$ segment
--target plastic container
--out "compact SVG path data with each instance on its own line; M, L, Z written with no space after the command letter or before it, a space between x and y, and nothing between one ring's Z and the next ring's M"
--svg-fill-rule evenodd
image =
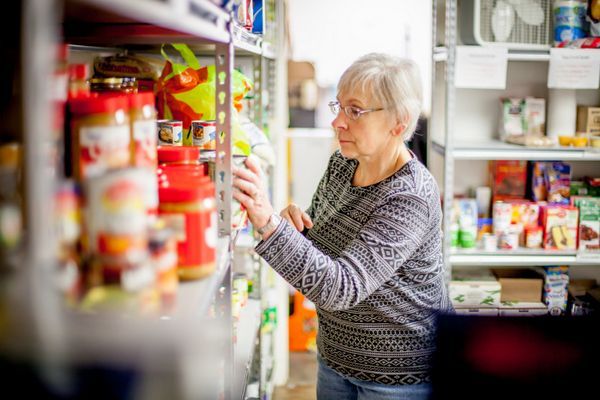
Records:
M167 163L193 164L198 162L200 155L200 150L198 147L180 146L158 146L157 150L158 156L158 162L162 164Z
M81 98L73 99L70 103L72 116L73 154L75 176L79 179L84 179L101 175L110 169L123 168L128 166L130 162L130 146L129 103L125 96L101 95L87 98Z
M552 10L554 18L554 44L557 45L562 42L566 41L570 41L586 37L589 29L589 25L586 21L585 17L586 13L586 2L574 0L561 0L559 1L554 1Z
M142 92L128 95L129 105L130 110L129 113L131 124L131 165L139 167L156 168L157 164L157 138L156 134L157 128L157 124L154 95L150 92Z
M536 249L541 248L543 243L543 228L539 226L530 226L525 229L525 248Z
M217 231L216 201L214 195L214 186L207 176L188 176L180 173L177 178L169 177L159 187L159 196L160 202L159 209L160 217L166 220L167 226L174 230L177 242L178 256L178 274L180 279L185 280L199 279L208 276L214 271L216 258L215 254Z

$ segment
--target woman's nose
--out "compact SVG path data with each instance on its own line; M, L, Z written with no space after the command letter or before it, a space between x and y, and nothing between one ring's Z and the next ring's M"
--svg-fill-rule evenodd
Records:
M334 129L345 129L347 128L347 124L344 112L341 109L340 111L334 119L331 124Z

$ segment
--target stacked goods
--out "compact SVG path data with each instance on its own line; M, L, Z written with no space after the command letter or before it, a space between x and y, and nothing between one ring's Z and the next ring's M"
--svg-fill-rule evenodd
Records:
M569 277L568 273L569 269L567 266L562 266L558 267L544 267L543 271L544 277L544 282L543 299L548 308L549 313L552 315L561 315L565 313L567 308Z
M489 270L465 270L461 271L454 271L452 280L449 284L449 292L450 298L454 307L458 313L483 313L487 315L491 314L496 315L498 307L500 304L500 296L501 288L500 284L494 277Z

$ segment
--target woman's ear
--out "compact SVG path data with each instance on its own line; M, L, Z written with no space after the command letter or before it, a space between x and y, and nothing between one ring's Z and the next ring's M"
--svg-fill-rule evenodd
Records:
M394 127L392 128L391 133L394 136L402 136L404 133L407 127L407 124L403 122L398 121Z

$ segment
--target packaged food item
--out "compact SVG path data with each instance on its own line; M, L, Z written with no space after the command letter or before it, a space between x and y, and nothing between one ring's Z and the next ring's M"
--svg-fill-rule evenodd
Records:
M568 297L569 271L569 266L549 266L543 268L544 281L543 300L547 306L550 315L556 316L564 314L566 310Z
M498 248L504 250L514 250L519 248L519 233L508 230L500 234L498 242Z
M507 231L510 226L512 218L512 204L498 201L494 203L493 208L493 232L498 236Z
M488 186L480 186L475 189L475 195L477 203L478 209L478 217L483 218L489 218L491 215L490 211L491 201L491 188Z
M97 75L107 77L119 77L156 80L160 74L160 71L154 66L146 60L138 56L123 54L104 57L96 57L94 60L94 70Z
M0 267L9 262L9 256L15 254L23 238L23 218L21 209L22 203L19 187L21 183L22 148L20 144L16 143L9 143L0 145Z
M493 232L493 219L491 218L479 218L477 222L477 240L479 243L482 239L484 235L489 234Z
M455 270L452 274L452 279L448 285L449 295L454 307L476 307L480 306L493 307L497 307L500 303L501 285L488 269L478 269L476 270Z
M574 137L572 136L565 135L561 135L558 137L560 146L563 146L568 147L572 145Z
M539 204L531 202L525 201L510 201L512 208L511 224L520 224L526 227L532 225L537 225L539 221L540 209Z
M526 161L503 160L499 161L490 161L492 179L493 201L513 199L524 199L527 179Z
M216 120L195 120L192 121L189 129L184 139L184 145L192 146L197 146L203 149L209 149L214 150L216 147L215 137L216 133Z
M524 133L529 136L545 136L545 125L546 121L545 114L545 98L539 98L527 97L524 101L523 115L524 129Z
M554 43L557 47L561 42L570 41L586 37L589 28L585 18L586 12L586 4L579 1L568 0L566 1L556 1L553 3L554 27Z
M560 205L548 205L543 208L544 232L544 248L552 250L576 250L577 240L578 214L578 210L576 207Z
M583 179L586 183L588 190L588 192L589 196L596 197L600 197L600 178L596 178L587 176Z
M588 146L588 138L587 134L583 133L585 134L577 134L573 137L572 138L571 143L573 147L579 147L579 148Z
M459 225L459 239L460 247L465 248L473 248L476 246L477 228L477 204L475 199L458 199L459 215L458 221Z
M547 199L546 172L546 163L537 161L535 162L529 162L528 166L530 171L529 196L533 201L537 202L542 201L546 201Z
M577 196L585 196L588 194L587 185L582 181L571 181L570 184L570 197Z
M192 176L188 174L172 174L159 188L159 196L160 202L159 209L160 215L166 222L168 227L174 230L176 236L178 251L178 276L184 280L203 278L211 274L215 267L215 252L217 236L216 203L214 192L214 185L207 176Z
M590 24L590 35L594 38L591 40L597 40L596 48L600 47L600 39L597 37L600 37L600 2L597 0L587 0L587 19Z
M182 146L182 133L183 127L181 121L167 120L158 120L158 145L163 145Z
M596 49L600 48L600 38L596 37L590 37L586 38L578 39L571 41L562 42L556 47L567 48L571 48L592 49Z
M525 105L523 99L519 98L500 98L501 110L500 139L506 141L513 137L522 137L525 133L523 125L523 114Z
M498 239L496 235L492 233L484 233L482 236L482 247L484 251L492 252L497 250L498 248Z
M71 99L70 106L72 114L73 155L76 177L82 179L99 176L109 170L128 167L130 160L130 146L129 103L126 97L120 96L101 95L96 97Z
M149 230L149 242L150 261L155 272L157 288L159 292L161 300L161 311L166 312L171 311L176 302L178 283L178 276L177 267L178 263L177 248L177 244L173 232L167 228L164 220L158 220Z
M88 211L86 221L90 246L92 254L100 256L115 257L115 260L107 263L113 265L121 263L120 259L139 260L146 257L147 251L147 212L145 204L145 186L148 182L144 176L150 172L143 169L136 169L130 168L111 172L88 180L85 186Z
M137 81L133 78L109 77L94 77L89 80L90 86L90 91L97 93L129 94L138 92Z
M542 247L543 241L543 228L539 226L528 226L525 230L525 247L531 249L537 249Z
M580 217L579 222L579 252L600 252L600 198L591 198L587 199L581 199L578 204Z
M591 147L596 149L600 148L600 135L598 136L591 136L590 139L590 145Z
M152 93L148 92L130 94L128 97L130 109L131 133L131 160L133 166L151 168L156 168L157 164L157 125L154 96Z
M594 107L578 105L577 108L577 124L576 128L578 132L583 132L589 135L595 136L600 135L600 107Z
M89 72L88 64L72 64L68 66L69 75L68 98L71 99L81 97L88 97L90 94L90 87L87 79Z
M548 190L548 203L569 204L571 173L571 168L569 164L561 162L551 162L547 164L546 171L546 183Z

